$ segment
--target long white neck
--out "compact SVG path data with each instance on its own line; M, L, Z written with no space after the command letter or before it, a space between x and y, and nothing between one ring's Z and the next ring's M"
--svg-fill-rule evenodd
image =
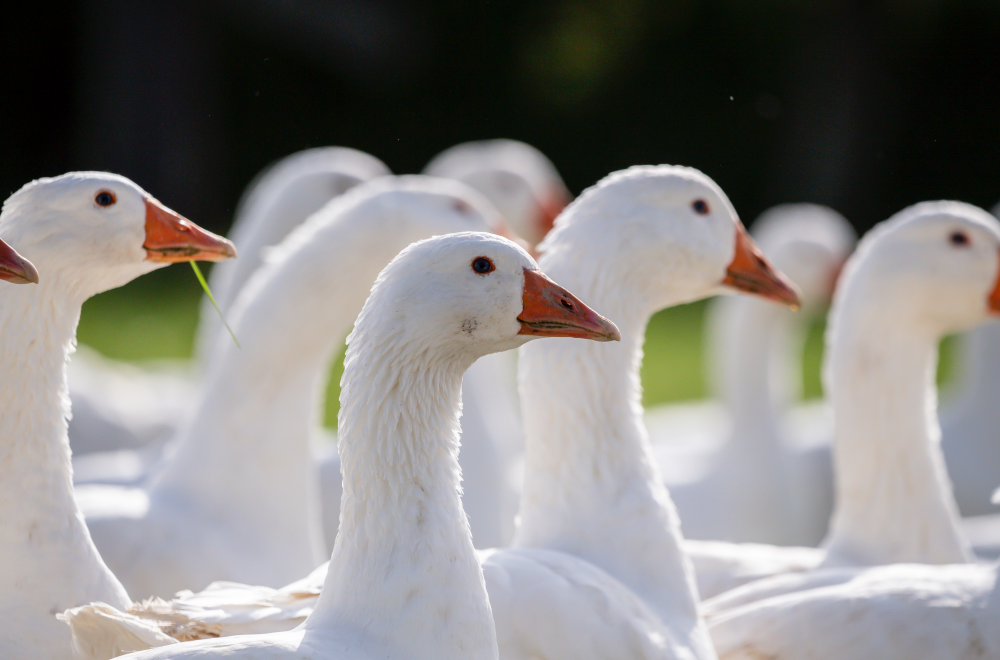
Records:
M828 382L835 415L835 439L834 452L837 501L826 545L830 553L827 563L880 564L908 562L933 563L961 563L970 559L969 548L957 529L958 514L939 444L940 433L936 412L936 391L934 382L939 334L911 322L896 328L881 315L854 313L861 311L846 305L835 312L829 333Z
M639 372L645 329L651 313L643 296L631 295L596 273L582 273L574 263L601 263L572 249L543 257L540 266L550 276L617 324L622 336L621 343L601 343L572 339L534 341L520 349L519 382L526 434L525 474L515 546L552 548L580 556L614 575L669 619L696 617L694 573L680 546L682 539L676 510L661 480L642 421Z
M750 451L759 456L762 451L779 457L782 453L779 441L778 419L781 411L788 405L794 393L788 381L796 372L797 361L789 358L795 350L778 350L792 341L792 326L795 322L794 313L778 305L747 296L716 298L710 311L711 343L717 362L714 366L715 388L730 414L734 431L726 448L729 454L740 454Z
M100 599L120 608L130 603L123 587L101 560L74 499L66 418L70 411L65 366L75 346L76 329L84 297L56 273L48 270L39 285L0 285L0 461L0 603L5 630L15 631L23 624L36 634L40 624L60 640L66 626L54 620L54 612ZM42 651L31 657L48 657ZM15 654L1 653L5 657L20 657ZM69 653L67 631L65 652Z
M227 335L217 339L208 368L203 396L190 420L186 423L175 455L154 482L153 492L197 503L198 510L257 537L262 553L272 544L289 563L296 552L311 566L322 560L323 552L317 477L310 449L310 436L320 426L321 400L327 384L330 362L350 329L381 266L390 261L373 233L367 245L352 227L326 227L309 245L273 266L265 266L246 287L234 309L234 330L243 347L239 350Z
M460 497L460 470L457 462L462 371L470 364L407 358L402 343L368 336L358 337L359 345L369 341L371 350L359 350L353 359L349 350L342 386L339 443L343 484L340 527L322 594L306 627L351 626L380 641L396 654L424 658L497 658L496 636L490 606Z

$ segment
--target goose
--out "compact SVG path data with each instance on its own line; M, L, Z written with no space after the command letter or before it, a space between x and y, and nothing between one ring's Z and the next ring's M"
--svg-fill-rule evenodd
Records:
M18 253L0 238L0 280L16 284L38 283L38 274L33 264Z
M470 230L488 230L497 220L495 211L476 193L459 182L418 176L383 178L358 186L321 209L288 237L242 291L232 310L232 326L243 347L220 339L206 369L204 393L174 442L172 454L144 487L78 486L77 497L94 541L110 568L133 595L168 597L181 589L202 589L212 581L223 580L277 588L304 576L322 562L327 554L322 535L319 493L310 441L317 423L330 365L379 271L405 246L424 237Z
M704 174L681 166L638 167L610 175L576 200L561 217L552 236L543 245L543 262L619 311L624 324L620 351L579 352L591 343L568 342L570 351L529 353L527 348L556 342L536 342L522 348L519 373L528 434L528 468L521 508L521 525L513 548L482 550L480 556L503 657L714 657L706 628L697 613L694 577L683 550L675 513L653 463L638 413L638 366L645 323L658 306L714 293L729 287L753 291L791 304L798 301L792 289L769 265L742 228L723 192ZM81 636L112 638L167 618L156 611L220 626L220 632L292 626L331 587L328 577L320 594L323 566L307 580L272 593L224 584L119 618L102 611L78 617ZM97 634L94 630L124 619L118 633Z
M802 352L807 320L826 307L832 294L836 276L853 247L856 235L847 220L830 208L809 204L786 204L768 210L755 221L751 233L775 265L798 285L803 303L802 313L794 314L789 310L749 296L722 296L711 301L706 320L708 345L714 348L712 373L723 409L700 407L708 413L726 417L725 428L719 434L679 434L669 420L677 416L676 406L647 413L645 419L657 461L676 506L687 538L816 546L824 536L832 502L832 478L829 453L829 427L813 430L811 436L825 438L827 442L806 444L789 429L784 417L797 393L794 377L802 373L796 355Z
M81 350L71 364L69 379L74 412L69 431L74 457L76 483L119 481L126 482L139 480L162 453L162 443L170 437L198 396L203 360L216 335L228 336L206 295L201 305L194 364L153 364L149 369L107 358L92 350ZM331 199L361 182L391 173L386 166L372 155L344 147L322 147L294 153L269 166L250 183L237 208L230 238L241 247L241 259L218 264L209 275L210 287L221 310L226 313L250 275L261 265L263 248L277 244L295 226ZM114 451L139 449L151 444L156 447L146 452ZM94 452L102 452L101 456L79 458Z
M65 367L75 344L75 332L84 300L167 264L195 259L216 261L236 256L233 244L200 228L171 211L123 176L97 172L76 172L30 182L5 201L0 218L0 234L32 256L42 274L35 287L0 287L0 431L0 446L5 460L0 461L0 576L0 656L7 660L63 660L70 655L71 633L52 616L64 609L97 600L125 608L130 602L125 591L98 554L74 500L66 422L69 412Z
M534 248L551 229L556 218L572 198L556 168L548 158L535 148L523 142L506 139L495 139L462 143L445 150L433 158L424 168L424 174L460 180L478 190L495 204L513 231Z
M535 337L570 337L609 341L620 337L616 327L546 277L524 250L506 239L484 233L466 233L423 240L402 251L379 276L349 338L338 423L344 474L341 526L321 596L308 618L294 631L203 640L168 646L124 656L136 660L226 657L319 659L340 658L498 658L497 642L489 602L461 504L458 453L461 374L482 354L514 348Z
M642 422L638 373L646 324L656 310L729 290L751 292L788 305L799 304L793 286L771 266L747 234L725 194L711 179L695 169L663 165L634 167L610 175L576 199L559 218L553 231L540 246L540 266L608 307L622 332L622 343L594 351L580 343L527 345L519 353L519 379L527 442L519 525L512 548L492 551L482 563L504 657L531 657L534 648L568 649L614 631L595 624L581 631L544 624L545 619L521 614L552 611L551 617L574 618L573 602L591 602L589 580L545 556L552 551L568 554L609 574L657 616L658 633L671 657L715 657L697 609L697 588L673 504L656 468ZM610 657L630 657L629 647L621 646ZM617 628L625 614L614 612Z
M834 406L836 430L834 453L838 496L822 567L858 567L899 563L958 564L970 561L969 544L962 534L939 444L939 429L935 413L934 375L938 341L946 334L970 328L1000 312L1000 268L996 257L1000 244L1000 223L980 209L957 202L924 202L903 210L868 233L847 265L831 313L825 376ZM816 577L806 575L775 577L748 584L706 602L706 610L719 613L787 592L808 589Z

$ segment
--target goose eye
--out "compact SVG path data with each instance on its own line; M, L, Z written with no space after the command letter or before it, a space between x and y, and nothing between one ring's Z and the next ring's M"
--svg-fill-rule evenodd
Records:
M463 215L472 215L473 209L471 205L465 201L460 199L455 199L452 204L454 210Z
M970 240L967 234L961 231L955 231L948 237L951 243L956 246L966 246L970 244Z
M691 206L695 212L701 215L705 215L709 213L710 209L708 204L704 199L698 199L693 201Z
M110 191L105 190L98 193L95 197L95 203L102 207L108 207L116 203L116 196Z
M493 263L489 258L483 257L478 257L472 261L472 268L476 273L483 274L489 273L495 270L495 267Z

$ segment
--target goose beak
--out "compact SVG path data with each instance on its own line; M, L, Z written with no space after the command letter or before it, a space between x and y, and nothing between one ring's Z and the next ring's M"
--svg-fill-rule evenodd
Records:
M522 311L518 318L521 328L518 334L551 337L571 337L589 339L597 341L620 341L621 335L615 324L592 310L574 296L551 280L542 271L525 269L522 305Z
M0 279L14 284L38 283L39 279L37 271L31 262L26 259L0 239Z
M801 303L796 286L769 262L751 238L741 223L737 223L735 254L727 269L727 273L722 283L736 290L757 295L766 299L787 305L793 309L798 309Z
M208 261L219 261L236 257L236 249L230 241L203 229L169 209L153 198L146 197L145 241L143 246L147 253L147 261L173 263L199 260Z
M997 279L988 299L988 308L990 313L994 315L1000 315L1000 271L998 271Z

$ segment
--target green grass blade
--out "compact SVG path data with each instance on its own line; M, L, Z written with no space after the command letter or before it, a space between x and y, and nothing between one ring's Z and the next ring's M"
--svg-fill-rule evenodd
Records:
M237 347L241 349L241 346L235 334L226 321L209 288L208 284L195 261L189 262L197 278L219 316L222 322L231 336Z

